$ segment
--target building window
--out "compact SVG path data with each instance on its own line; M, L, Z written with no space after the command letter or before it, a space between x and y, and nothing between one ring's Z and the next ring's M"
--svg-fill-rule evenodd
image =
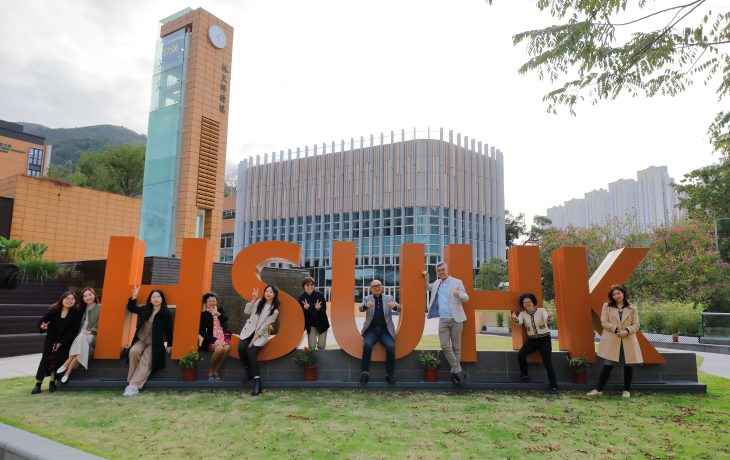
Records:
M233 246L234 234L232 233L221 234L220 257L220 262L225 263L233 263Z
M224 210L223 213L223 219L231 219L235 218L235 209L231 209L229 210Z
M35 177L39 177L42 175L42 171L44 156L44 150L32 147L29 150L27 175Z

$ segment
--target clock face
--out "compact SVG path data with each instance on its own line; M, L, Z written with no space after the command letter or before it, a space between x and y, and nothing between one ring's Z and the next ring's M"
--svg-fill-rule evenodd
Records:
M227 43L227 37L224 30L220 26L216 25L212 25L208 31L208 36L210 41L216 48L221 49L226 47Z

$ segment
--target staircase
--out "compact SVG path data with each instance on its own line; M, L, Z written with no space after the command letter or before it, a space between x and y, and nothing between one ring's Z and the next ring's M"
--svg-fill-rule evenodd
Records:
M54 303L67 288L67 283L63 279L41 283L33 281L26 283L18 283L15 289L0 289L0 357L5 357L40 353L45 336L38 332L38 322L47 311L52 303Z

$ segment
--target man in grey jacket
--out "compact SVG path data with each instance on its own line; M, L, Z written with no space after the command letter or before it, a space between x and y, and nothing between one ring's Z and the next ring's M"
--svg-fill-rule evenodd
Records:
M451 379L454 384L459 386L464 383L465 376L460 364L463 325L467 318L461 302L467 302L469 298L462 281L453 277L449 276L447 264L443 261L436 265L437 280L430 284L428 282L428 272L423 272L427 289L430 293L427 318L439 317L439 339L442 350L451 368Z
M392 311L399 311L400 307L392 296L382 294L383 288L382 282L378 280L373 280L370 285L371 295L366 296L358 310L366 313L366 318L361 332L364 340L361 368L360 384L366 384L369 380L369 372L372 349L377 342L381 343L386 348L386 382L395 383L394 375L395 361L395 340L396 332L392 317Z

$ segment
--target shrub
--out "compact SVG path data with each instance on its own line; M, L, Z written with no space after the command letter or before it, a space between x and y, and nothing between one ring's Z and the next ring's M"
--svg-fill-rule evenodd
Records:
M505 318L505 315L503 311L497 311L496 314L496 325L499 327L503 327Z
M25 260L19 260L14 263L18 270L17 277L23 282L24 282L30 279L37 279L44 281L56 278L60 269L58 263L50 260L34 259L27 259Z
M179 360L178 364L180 368L187 369L196 368L201 360L201 356L199 352L195 350L191 350L191 351L187 353Z
M658 303L639 304L639 317L642 330L646 332L664 334L676 334L688 336L700 336L702 320L701 316L702 312L701 308L688 303L674 302L656 302Z
M438 352L430 352L426 351L420 353L419 359L419 363L425 368L436 368L440 365L440 360Z
M0 236L0 263L12 263L15 261L16 255L23 241L16 239L8 239L4 237Z
M295 364L301 367L317 367L319 359L316 353L316 349L309 349L308 347L304 347L303 350L298 350L295 352L294 359Z

